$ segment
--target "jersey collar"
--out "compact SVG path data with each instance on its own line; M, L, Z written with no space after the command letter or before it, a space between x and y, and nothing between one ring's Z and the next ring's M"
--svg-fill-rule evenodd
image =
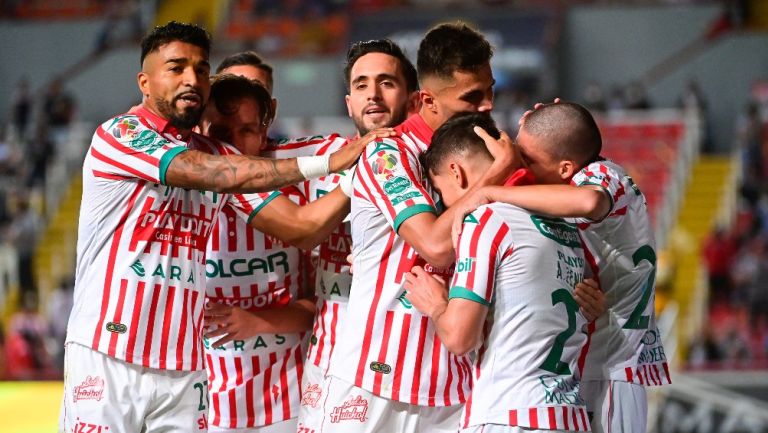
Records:
M421 141L429 146L434 132L424 120L422 116L418 113L412 115L402 123L402 124L395 128L398 133L411 133L417 137Z
M170 124L169 120L162 117L152 112L142 105L140 105L133 108L129 111L129 114L133 114L141 117L148 121L156 130L162 134L169 134L179 140L183 139L186 140L190 138L191 133L182 133L177 128Z

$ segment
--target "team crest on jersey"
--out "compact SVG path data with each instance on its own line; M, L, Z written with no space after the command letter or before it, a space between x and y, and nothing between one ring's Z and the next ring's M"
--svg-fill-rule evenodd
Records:
M73 395L74 402L81 400L94 400L99 401L102 399L104 391L104 380L98 376L92 376L88 375L82 383L74 388Z
M373 371L378 373L387 374L391 373L391 366L387 364L381 362L377 362L375 361L370 363L369 368Z
M322 391L321 387L317 384L310 384L303 392L300 404L303 406L309 406L307 407L317 408L322 395Z
M377 154L372 166L374 174L379 180L389 180L393 176L394 168L398 164L398 160L396 156L382 151Z
M369 404L368 400L359 395L346 401L340 406L334 407L330 417L332 423L338 423L342 421L357 420L361 422L365 422Z
M135 118L124 118L116 120L111 130L111 134L117 139L123 142L131 140L135 137L139 123Z

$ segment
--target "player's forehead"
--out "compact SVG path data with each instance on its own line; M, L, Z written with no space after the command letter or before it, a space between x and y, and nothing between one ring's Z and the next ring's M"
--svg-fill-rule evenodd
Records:
M350 81L354 82L365 78L370 79L382 76L390 76L400 80L404 80L401 64L399 59L391 55L378 52L372 52L364 55L357 59L350 70Z
M222 74L230 74L244 77L248 79L257 81L267 88L267 85L270 81L270 75L266 70L252 65L234 65L226 68L221 71Z
M182 63L187 63L196 65L200 64L208 66L208 54L202 47L186 42L175 40L158 46L156 49L147 54L144 62L163 63L171 62Z

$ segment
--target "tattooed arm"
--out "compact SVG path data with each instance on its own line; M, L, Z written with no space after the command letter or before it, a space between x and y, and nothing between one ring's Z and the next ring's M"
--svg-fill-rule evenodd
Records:
M299 170L296 158L286 159L272 159L241 155L235 155L217 156L194 150L188 150L179 154L172 159L166 171L166 184L170 186L219 192L240 192L244 193L272 191L288 185L295 184L305 179Z

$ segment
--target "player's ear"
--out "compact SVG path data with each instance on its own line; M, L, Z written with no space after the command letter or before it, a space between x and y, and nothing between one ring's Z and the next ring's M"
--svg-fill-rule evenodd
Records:
M558 166L558 171L561 179L565 181L571 179L576 172L577 165L573 161L569 160L561 160Z
M347 108L348 112L348 116L351 118L353 114L352 111L352 109L350 105L350 95L345 95L345 101Z
M146 97L149 95L149 78L148 74L142 71L138 73L137 78L137 82L140 90L143 96Z
M276 98L272 98L271 101L272 110L271 111L271 117L269 121L270 126L274 120L275 119L278 107L278 103Z
M421 90L417 93L419 93L419 99L423 107L434 113L437 113L437 108L436 99L432 93L428 90Z
M460 188L465 190L468 186L468 179L466 173L464 169L461 165L454 161L449 164L449 169L453 182Z

